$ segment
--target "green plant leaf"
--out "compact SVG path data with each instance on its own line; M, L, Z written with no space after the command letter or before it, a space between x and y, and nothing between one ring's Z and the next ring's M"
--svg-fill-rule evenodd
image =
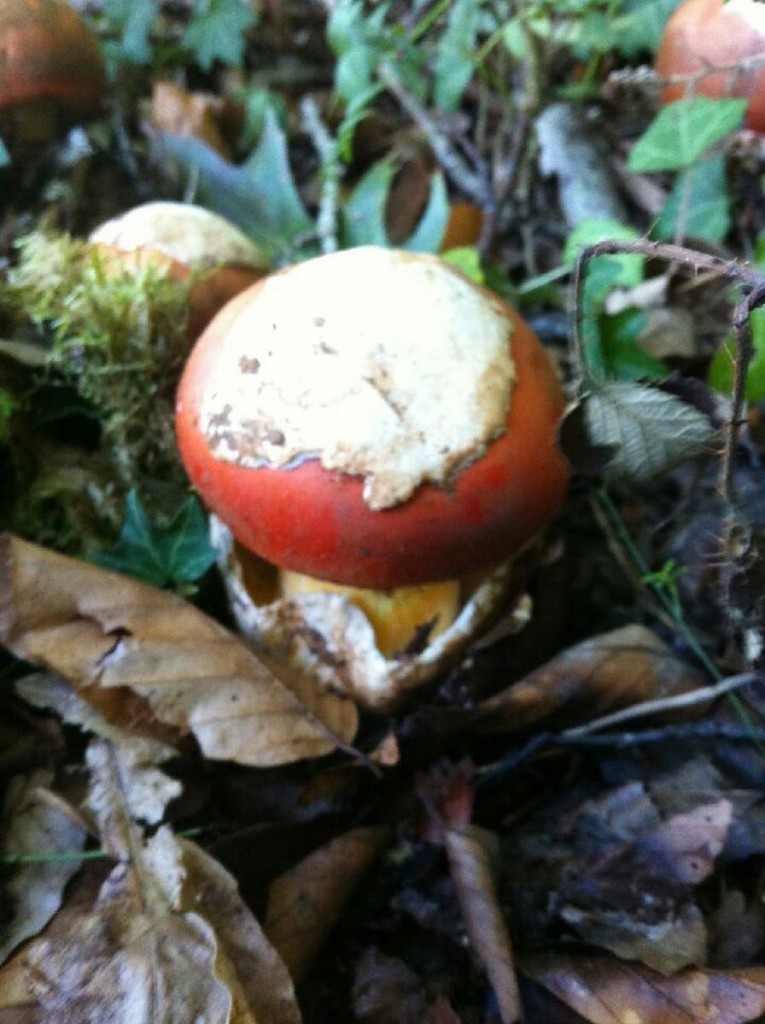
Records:
M617 380L626 381L644 379L660 379L669 375L669 368L662 362L640 348L638 340L647 320L644 311L634 308L628 308L615 315L602 315L599 322L600 344L604 367L609 376Z
M205 515L199 502L194 496L190 496L167 526L159 526L150 521L135 491L130 491L126 501L126 516L118 544L111 551L95 553L94 561L105 568L128 574L157 587L173 586L181 587L199 579L214 563L215 555L209 540Z
M180 166L196 175L199 202L238 225L264 249L273 263L282 264L303 258L318 251L309 244L315 236L315 225L302 204L290 168L285 134L272 109L265 112L263 132L259 144L246 162L238 166L229 163L214 150L199 140L170 134L163 134L160 144L166 154L174 159Z
M391 160L382 160L372 166L359 181L344 204L342 212L343 232L343 245L348 248L365 245L388 246L388 241L385 224L385 210L389 191L397 169Z
M181 40L182 46L192 53L196 62L202 70L209 71L216 60L229 65L241 66L246 40L246 33L256 22L256 18L249 4L242 0L195 0L194 15Z
M683 0L623 0L616 15L609 19L610 33L615 50L627 57L633 57L640 53L653 53L657 49L669 16Z
M765 309L756 309L749 315L754 353L748 369L745 392L746 402L760 402L765 400ZM730 334L716 352L710 364L708 375L708 383L714 390L727 395L732 394L734 381L736 346L734 336Z
M701 161L679 175L656 222L655 229L656 236L663 239L674 239L681 220L683 235L715 242L722 242L730 230L729 195L724 153L715 153L710 157Z
M480 253L473 247L458 247L448 250L442 254L442 259L459 270L470 280L479 285L483 285L487 279L482 266Z
M112 64L122 60L139 64L151 62L153 49L150 38L151 28L159 12L159 0L104 0L104 15L115 27L120 36L120 40L106 47L107 57Z
M617 221L606 218L589 218L578 225L569 235L564 246L563 260L566 265L573 265L580 251L584 248L605 240L634 241L640 237L637 231ZM615 276L610 274L608 279L609 287L620 286L627 288L637 286L643 279L644 256L631 254L599 256L589 262L588 273L597 275L599 266L603 266L606 260L612 263L619 269ZM600 295L602 300L607 292Z
M450 212L447 190L444 177L441 172L437 172L431 176L431 185L428 203L413 233L403 244L403 248L412 252L437 253L445 234Z
M585 424L591 443L601 449L611 450L606 474L607 478L640 483L686 460L712 451L715 433L707 417L672 395L645 385L621 382L607 382L592 390L582 401Z
M11 162L11 158L7 148L1 137L0 140L0 167L10 166Z
M437 107L450 112L457 109L463 93L475 70L475 47L480 0L454 0L450 7L446 29L438 42L437 53L433 69L434 81L434 102Z
M629 157L628 166L633 172L642 173L685 169L692 165L712 146L740 127L748 102L742 99L713 99L700 96L692 99L683 99L666 105L634 146Z

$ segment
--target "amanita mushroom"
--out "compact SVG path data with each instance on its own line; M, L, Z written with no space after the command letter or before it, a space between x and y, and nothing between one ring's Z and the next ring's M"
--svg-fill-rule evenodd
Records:
M91 233L90 239L123 265L139 265L148 259L167 267L171 277L183 280L193 273L197 277L191 289L189 335L195 339L225 303L265 274L268 268L267 258L257 245L233 224L205 208L179 202L159 201L141 205L101 225Z
M107 91L105 69L98 41L78 13L63 0L3 0L0 4L0 127L13 136L21 135L21 142L45 140L53 136L59 128L96 114Z
M558 378L540 342L512 308L435 257L366 246L320 257L267 277L227 304L201 337L186 364L178 394L176 424L180 452L191 479L205 502L229 527L240 543L280 569L282 594L315 587L314 579L348 587L374 623L381 651L391 653L421 625L455 614L462 582L523 548L554 516L564 497L569 473L555 441L564 401Z
M668 19L656 57L655 66L659 75L666 78L685 75L698 76L694 81L669 83L663 90L662 101L666 103L690 95L701 95L712 98L739 97L749 100L745 121L747 127L761 132L765 131L765 63L746 68L735 66L748 58L765 56L765 5L757 0L684 0Z

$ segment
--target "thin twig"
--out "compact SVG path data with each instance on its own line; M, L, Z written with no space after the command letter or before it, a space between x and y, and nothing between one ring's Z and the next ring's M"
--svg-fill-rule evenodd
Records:
M437 126L428 110L404 86L389 63L385 61L378 70L378 77L383 84L395 97L410 118L414 121L425 136L443 170L456 186L476 204L483 209L492 209L494 205L493 191L487 175L474 171Z
M580 737L630 721L650 715L683 709L711 702L724 695L751 684L765 681L765 675L761 673L745 673L721 680L710 686L675 695L671 697L642 702L601 717L583 725L565 731L561 734L562 738Z

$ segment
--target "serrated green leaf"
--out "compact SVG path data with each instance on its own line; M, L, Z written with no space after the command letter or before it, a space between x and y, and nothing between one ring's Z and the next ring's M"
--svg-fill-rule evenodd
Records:
M126 503L126 516L118 544L111 551L95 553L94 561L105 568L125 573L158 587L171 585L182 586L200 578L214 563L215 555L209 540L205 516L197 499L191 495L170 523L163 527L153 524L147 516L135 491L130 491Z
M365 245L389 246L385 223L385 209L391 185L396 172L395 166L391 160L383 160L373 165L357 184L344 205L342 213L344 246L348 248Z
M684 169L691 166L712 146L741 126L748 102L742 99L714 99L701 96L691 99L683 99L666 105L634 146L627 163L632 172L643 173Z
M431 176L431 185L428 203L413 233L403 244L403 248L412 252L437 253L445 234L450 212L446 183L442 173L437 172Z
M765 400L765 309L756 309L749 315L754 353L748 369L745 391L745 399L749 402L760 402ZM708 382L711 387L722 394L730 395L733 390L735 369L736 344L732 333L725 340L713 357L708 372Z
M293 179L288 159L286 137L273 111L265 112L264 128L259 144L247 161L239 166L233 165L200 140L165 133L160 139L164 152L196 177L199 202L236 224L265 250L274 264L282 264L306 257L316 251L307 242L315 237L315 225L303 206Z
M644 385L634 383L608 382L591 391L583 400L584 418L590 440L594 446L610 449L611 455L606 474L608 478L643 482L686 460L712 451L715 433L707 417L674 396Z
M195 13L181 40L181 45L192 53L197 64L205 71L209 71L216 60L229 65L239 66L242 62L246 40L245 34L256 22L256 17L249 5L241 0L197 0Z
M679 175L656 222L655 235L663 239L674 239L680 221L682 221L683 235L715 242L722 242L730 229L729 194L724 154L716 153Z

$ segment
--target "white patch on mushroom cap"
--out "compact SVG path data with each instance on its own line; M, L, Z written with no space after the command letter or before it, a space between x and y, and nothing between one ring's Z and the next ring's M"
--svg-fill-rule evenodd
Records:
M318 457L324 467L364 477L364 499L373 510L404 502L421 483L447 484L452 473L480 456L506 426L515 368L510 353L511 322L500 304L436 258L365 246L316 258L268 279L231 325L202 405L200 425L216 458L246 466L285 466L303 457Z
M128 252L143 248L152 248L190 267L199 268L227 265L240 265L266 269L267 261L263 253L242 231L225 219L202 207L176 202L160 201L141 205L99 226L90 235L90 242L109 244Z

